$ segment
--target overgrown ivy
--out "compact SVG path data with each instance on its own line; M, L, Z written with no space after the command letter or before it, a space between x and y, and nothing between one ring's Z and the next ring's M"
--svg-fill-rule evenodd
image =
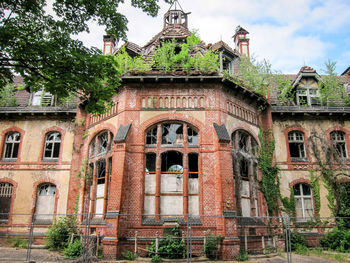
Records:
M275 142L272 136L271 131L263 131L261 127L259 134L259 139L261 144L260 149L260 153L258 159L258 166L261 170L262 176L261 180L257 179L259 183L261 192L263 193L268 207L268 212L270 216L278 216L279 210L280 185L278 176L279 170L277 166L273 164L273 157L275 146Z
M296 217L295 202L294 191L293 187L290 187L290 194L289 198L281 195L280 197L283 207L283 211L287 213L290 217L294 218Z
M314 202L315 206L314 209L317 216L319 216L321 205L320 188L319 177L315 176L313 170L310 170L310 175L311 185L313 197Z

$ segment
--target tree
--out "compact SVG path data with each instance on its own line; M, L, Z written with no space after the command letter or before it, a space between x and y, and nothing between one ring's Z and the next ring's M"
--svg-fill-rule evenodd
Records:
M49 7L50 1L30 0L5 0L0 3L0 90L13 80L15 73L23 76L25 83L34 90L43 88L53 94L64 98L73 93L81 96L82 104L88 112L103 112L105 108L105 102L109 103L119 84L120 70L114 59L109 56L103 56L98 49L85 47L81 41L71 38L83 31L89 32L88 22L92 20L106 27L106 33L116 39L126 39L127 23L126 17L118 12L118 6L124 0L55 0ZM132 0L130 5L140 8L149 15L155 16L159 9L158 0ZM47 11L52 7L54 15L50 15ZM167 3L172 0L163 0Z

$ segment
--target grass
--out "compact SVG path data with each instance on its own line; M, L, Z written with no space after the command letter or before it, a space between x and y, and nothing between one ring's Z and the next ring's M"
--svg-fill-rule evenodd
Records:
M320 257L326 259L334 260L342 262L350 262L349 258L348 260L349 254L347 253L342 253L334 251L329 251L318 248L310 249L305 247L303 248L302 248L298 251L297 249L296 253L302 255L313 256Z

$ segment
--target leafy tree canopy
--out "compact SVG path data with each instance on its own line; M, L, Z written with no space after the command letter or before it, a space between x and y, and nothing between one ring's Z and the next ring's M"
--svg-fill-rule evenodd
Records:
M15 74L23 76L26 84L35 90L42 88L60 97L66 97L73 93L77 95L79 91L87 111L92 112L102 112L105 107L105 102L110 102L113 94L119 83L120 70L115 65L115 60L109 56L102 56L98 49L85 47L81 41L71 38L81 32L89 32L88 21L94 21L106 27L106 33L115 38L126 39L127 19L124 15L118 12L118 7L124 0L56 0L52 1L38 0L5 0L0 2L0 89L4 88L6 84L12 81ZM149 15L155 16L159 9L158 0L131 0L131 5L140 8ZM53 12L46 12L52 8ZM163 0L168 3L172 0Z

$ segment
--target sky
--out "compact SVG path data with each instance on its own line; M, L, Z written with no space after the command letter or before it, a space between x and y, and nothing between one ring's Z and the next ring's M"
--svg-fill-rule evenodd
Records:
M222 40L234 47L233 38L235 29L239 24L249 32L250 44L250 54L259 60L266 59L271 63L274 70L287 74L296 74L302 66L307 65L313 67L320 74L324 73L324 63L329 59L336 62L336 70L339 75L350 65L350 0L217 0L213 1L205 0L179 0L184 12L192 12L188 17L189 30L197 29L201 39L206 43L213 43ZM171 6L160 0L160 10L157 17L152 18L138 9L131 7L130 1L126 0L124 4L119 7L119 11L126 16L129 21L128 26L128 40L142 46L146 44L153 36L162 30L163 24L163 16ZM79 34L79 38L88 46L94 46L102 49L104 28L90 23L90 33ZM119 46L124 42L119 42Z

